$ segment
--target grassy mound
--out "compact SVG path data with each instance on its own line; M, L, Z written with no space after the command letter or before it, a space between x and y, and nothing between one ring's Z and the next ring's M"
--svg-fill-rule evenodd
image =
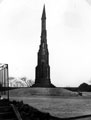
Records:
M77 96L77 94L78 93L74 92L61 88L20 88L18 89L10 90L10 96L17 96L24 97L28 97L32 95L39 95L42 96L40 95L44 96L42 95L47 96Z

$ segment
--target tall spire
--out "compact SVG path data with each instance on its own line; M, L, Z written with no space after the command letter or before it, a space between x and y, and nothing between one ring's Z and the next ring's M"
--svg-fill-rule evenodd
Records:
M50 77L50 72L49 59L49 55L47 41L47 37L46 32L47 34L46 27L46 17L45 6L44 4L43 11L41 21L41 28L42 26L41 30L42 28L41 33L41 42L39 47L38 56L38 61L37 62L38 64L36 68L35 81L35 85L34 83L33 87L55 87L55 86L51 84Z
M41 45L43 43L47 43L47 42L46 35L47 37L46 33L47 35L46 26L46 18L45 5L44 5L42 14L41 23Z
M42 16L42 19L46 19L46 15L45 8L45 4L44 4Z
M46 14L45 10L45 6L44 4L42 15L41 22L42 20L42 30L41 28L42 32L44 30L46 30Z

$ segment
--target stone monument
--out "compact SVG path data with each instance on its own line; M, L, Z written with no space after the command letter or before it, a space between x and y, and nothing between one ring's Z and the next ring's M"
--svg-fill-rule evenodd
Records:
M38 64L36 68L35 75L35 84L31 87L46 87L44 88L49 87L56 87L52 84L51 83L50 76L50 72L49 59L49 55L47 42L47 38L46 23L46 19L45 4L44 6L41 20L42 21L41 26L41 30L42 28L41 33L41 42L38 53Z

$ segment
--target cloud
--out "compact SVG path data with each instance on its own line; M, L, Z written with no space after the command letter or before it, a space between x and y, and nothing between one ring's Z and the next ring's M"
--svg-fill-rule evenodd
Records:
M0 0L0 4L1 4L3 0Z
M90 6L91 4L91 0L86 0L86 1Z

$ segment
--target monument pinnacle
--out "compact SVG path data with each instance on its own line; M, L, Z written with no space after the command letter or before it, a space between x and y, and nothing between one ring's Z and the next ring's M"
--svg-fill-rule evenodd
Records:
M46 19L46 13L45 8L45 4L44 4L42 16L42 19Z

